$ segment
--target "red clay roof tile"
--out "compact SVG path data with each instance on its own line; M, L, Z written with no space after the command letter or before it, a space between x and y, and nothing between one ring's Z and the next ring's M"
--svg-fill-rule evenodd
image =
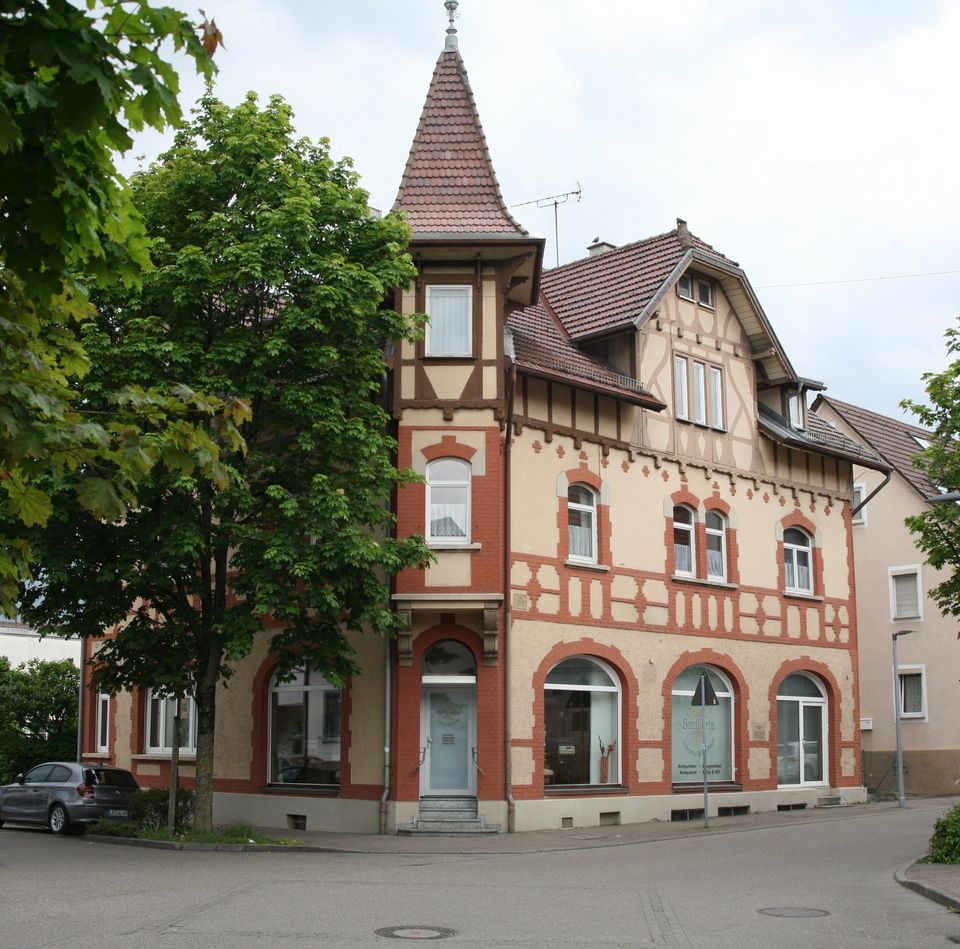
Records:
M394 208L405 212L416 237L417 233L527 235L505 206L495 174L462 58L456 49L442 51L436 65Z

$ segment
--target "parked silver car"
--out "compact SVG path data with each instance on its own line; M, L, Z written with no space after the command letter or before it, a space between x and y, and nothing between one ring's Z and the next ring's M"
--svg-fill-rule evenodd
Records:
M0 827L6 822L46 824L54 834L63 834L73 830L82 831L91 823L104 818L126 819L130 817L130 797L139 787L130 771L116 768L84 765L72 762L47 762L17 776L14 783L0 787Z

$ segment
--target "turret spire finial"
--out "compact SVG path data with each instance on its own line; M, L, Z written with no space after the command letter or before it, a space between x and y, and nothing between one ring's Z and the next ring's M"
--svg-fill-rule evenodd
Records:
M446 36L445 49L450 50L454 50L458 48L458 44L457 31L454 24L456 19L459 17L458 8L459 4L458 0L445 0L444 5L447 11L449 21L449 25L446 31Z

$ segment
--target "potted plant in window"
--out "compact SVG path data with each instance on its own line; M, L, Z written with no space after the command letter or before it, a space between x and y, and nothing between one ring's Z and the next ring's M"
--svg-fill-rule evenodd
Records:
M598 740L600 753L600 774L599 783L604 784L609 783L609 762L610 756L616 745L616 740L605 745L601 736L598 736Z

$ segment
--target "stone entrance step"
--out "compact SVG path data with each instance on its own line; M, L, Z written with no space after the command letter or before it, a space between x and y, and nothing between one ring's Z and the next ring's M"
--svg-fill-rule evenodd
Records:
M477 799L468 797L425 797L420 800L419 813L410 824L398 825L397 833L401 835L468 835L497 833L501 830L498 825L486 825L485 820L478 812Z

